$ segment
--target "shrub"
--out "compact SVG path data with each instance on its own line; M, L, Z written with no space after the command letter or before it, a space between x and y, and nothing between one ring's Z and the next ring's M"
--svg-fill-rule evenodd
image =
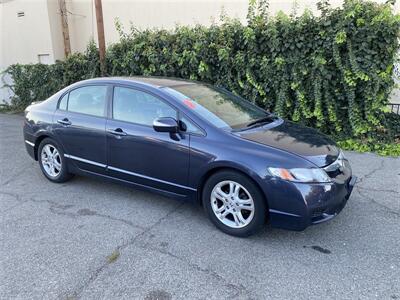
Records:
M298 16L294 13L290 16L280 13L273 17L268 14L268 2L264 0L250 0L247 26L223 16L221 25L187 27L181 26L172 31L160 30L148 30L140 31L133 28L126 34L117 22L121 37L119 42L108 47L106 56L107 62L107 72L109 76L152 75L181 77L207 82L224 87L265 108L285 118L318 128L326 133L337 136L355 137L363 141L383 134L386 139L391 138L386 133L384 111L391 91L394 87L393 68L398 48L400 17L393 14L391 4L378 4L372 1L346 0L341 8L331 8L326 0L318 3L321 16L314 16L309 10ZM46 98L56 90L75 81L100 75L96 46L91 44L85 54L72 54L66 61L49 66L39 65L11 66L8 70L15 80L13 104L23 107L33 101Z

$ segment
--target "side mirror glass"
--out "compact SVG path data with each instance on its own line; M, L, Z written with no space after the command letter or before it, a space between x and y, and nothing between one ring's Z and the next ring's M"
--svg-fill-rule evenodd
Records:
M170 117L162 117L155 120L154 119L153 126L154 130L158 132L162 132L177 133L178 131L178 124L176 120L174 118Z

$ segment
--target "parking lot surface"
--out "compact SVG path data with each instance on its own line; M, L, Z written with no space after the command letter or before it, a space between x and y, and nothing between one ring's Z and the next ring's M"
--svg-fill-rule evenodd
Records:
M257 235L244 239L228 236L217 230L207 219L201 208L193 204L180 202L119 185L77 176L65 184L54 184L45 179L38 166L26 153L22 135L22 116L0 114L0 299L228 299L400 299L400 158L383 158L373 154L346 153L359 180L345 209L332 221L297 232L272 229L268 225Z

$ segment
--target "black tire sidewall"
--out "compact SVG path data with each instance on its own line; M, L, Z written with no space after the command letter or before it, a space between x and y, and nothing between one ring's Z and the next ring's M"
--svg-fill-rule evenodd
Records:
M265 223L267 211L266 210L267 206L266 201L262 193L256 184L249 178L247 176L235 171L221 171L211 176L207 181L204 186L202 194L202 204L208 216L217 228L230 235L241 237L245 237L253 234L259 230ZM211 193L216 184L226 180L231 180L239 183L246 188L253 198L255 210L254 211L254 215L252 221L246 226L242 228L231 228L220 221L214 213L211 206Z
M46 178L52 182L58 183L62 183L70 178L70 174L68 172L66 162L63 151L59 144L54 140L50 138L44 138L39 145L38 150L38 159L39 165L42 171ZM43 147L48 144L53 145L58 151L60 155L61 165L61 172L55 177L50 177L45 170L42 164L41 155Z

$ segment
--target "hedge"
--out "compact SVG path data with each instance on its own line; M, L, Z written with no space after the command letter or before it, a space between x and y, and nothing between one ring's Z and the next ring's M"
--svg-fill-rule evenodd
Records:
M294 11L290 16L281 12L274 16L268 15L268 2L264 0L250 0L248 15L248 24L244 25L237 20L221 16L221 23L206 27L198 25L194 27L180 26L171 31L158 29L150 30L139 30L132 28L126 33L117 21L116 25L121 35L120 41L107 47L107 76L151 75L180 77L207 82L224 87L265 108L285 118L318 128L328 134L339 136L367 138L379 132L386 132L384 115L390 93L394 86L393 69L399 45L398 39L399 35L400 16L393 13L392 3L380 4L370 1L348 0L339 8L330 7L327 0L318 2L319 17L307 10L299 16ZM64 61L58 61L53 65L12 65L6 71L14 78L12 106L23 108L33 101L43 100L64 86L83 79L100 76L100 72L97 48L92 42L86 52L71 55Z

